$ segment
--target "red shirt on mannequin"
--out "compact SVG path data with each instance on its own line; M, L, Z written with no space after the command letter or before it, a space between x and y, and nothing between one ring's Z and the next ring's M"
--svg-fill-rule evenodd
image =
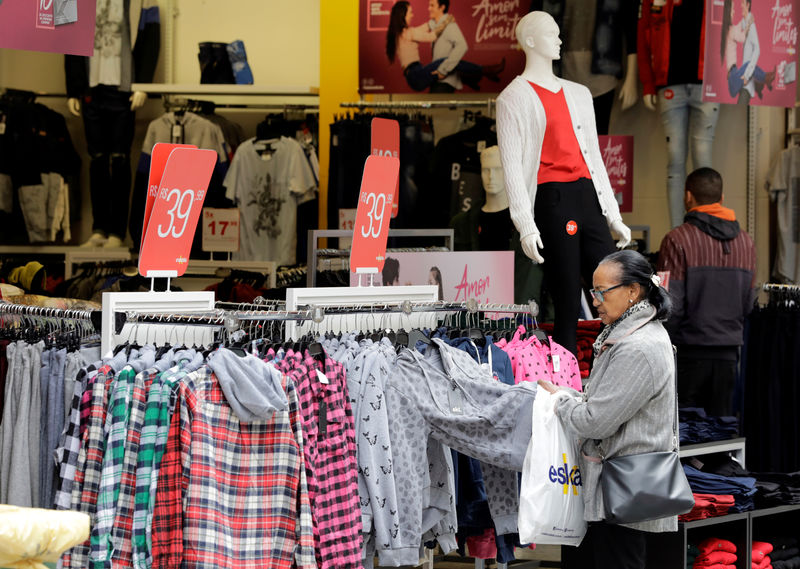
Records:
M536 92L544 107L547 122L543 141L537 181L539 185L549 182L572 182L582 178L592 179L588 167L581 153L578 142L573 130L573 126L566 100L562 89L555 93L532 82L529 82Z

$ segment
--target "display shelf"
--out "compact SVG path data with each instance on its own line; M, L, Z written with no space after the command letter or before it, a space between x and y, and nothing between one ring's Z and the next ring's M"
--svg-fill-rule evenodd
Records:
M783 505L753 510L749 512L751 518L760 518L773 515L800 511L800 504L796 504L794 505Z
M681 446L679 453L681 458L685 458L723 452L730 452L735 455L738 462L744 467L745 463L745 437L721 440L717 441Z
M18 245L14 246L0 245L0 255L29 255L33 257L39 255L51 255L64 256L65 272L65 280L73 277L73 265L83 263L101 263L107 261L127 261L132 259L129 249L124 247L112 248L47 245Z
M728 514L720 516L711 517L699 520L695 520L687 522L680 522L681 525L687 529L691 529L701 527L715 525L746 519L749 517L750 512L740 512L738 513Z

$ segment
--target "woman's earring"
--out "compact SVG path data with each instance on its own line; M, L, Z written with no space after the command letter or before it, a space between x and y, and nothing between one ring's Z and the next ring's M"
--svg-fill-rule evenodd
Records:
M633 302L633 300L631 299L629 299L629 303L632 304Z

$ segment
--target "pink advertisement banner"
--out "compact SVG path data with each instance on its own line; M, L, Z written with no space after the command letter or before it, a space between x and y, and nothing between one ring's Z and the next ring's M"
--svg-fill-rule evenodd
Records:
M464 302L471 298L484 303L514 303L514 253L510 251L494 252L389 252L386 257L383 272L375 277L374 285L422 285L431 284L439 286L441 300L456 302ZM358 276L351 273L351 286L358 286ZM368 284L368 277L362 276L363 285Z
M500 92L524 67L524 53L516 46L515 30L517 21L528 12L531 3L520 0L453 0L446 15L434 13L427 0L360 0L359 17L359 92L364 93L403 93L428 92L437 80L433 73L448 56L452 55L459 64L454 72L461 82L461 92ZM429 22L443 22L442 18L451 23L442 27L438 37ZM434 61L434 45L438 46L435 50L439 59ZM455 81L449 75L446 82Z
M96 0L0 0L0 48L50 52L86 56L93 56L94 48Z
M749 0L706 0L706 24L703 87L703 101L764 106L793 107L795 102L797 70L798 0L771 0L767 2L753 2Z
M627 135L598 135L599 145L609 179L621 212L625 213L633 211L633 136Z

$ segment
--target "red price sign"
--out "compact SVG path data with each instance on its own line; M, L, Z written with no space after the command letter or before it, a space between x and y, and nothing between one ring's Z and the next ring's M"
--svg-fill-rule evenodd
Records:
M172 151L177 147L196 148L196 146L164 143L156 143L153 148L151 158L147 193L143 224L142 236L146 236L151 212L158 192L160 182L169 157Z
M399 123L395 120L380 118L374 118L371 122L371 155L376 156L389 156L399 159L399 150L400 146L399 131ZM392 199L392 207L391 218L396 218L398 211L399 189L399 177Z
M177 277L185 273L195 231L207 190L217 158L216 151L192 148L174 148L170 155L160 182L145 236L143 240L139 258L139 273L147 277Z
M383 269L393 195L398 182L399 172L399 159L385 156L369 156L366 161L362 180L350 259L351 271L357 273L377 273Z

